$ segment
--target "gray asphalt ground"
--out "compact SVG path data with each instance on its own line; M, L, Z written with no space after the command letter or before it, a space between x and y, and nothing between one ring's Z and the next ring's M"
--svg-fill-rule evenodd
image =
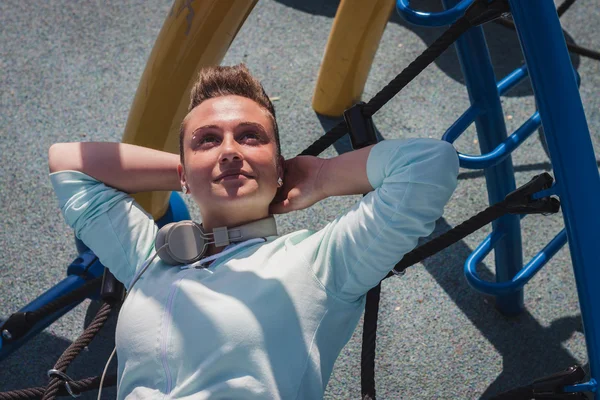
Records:
M5 318L65 277L66 267L76 255L72 232L63 221L48 178L47 151L52 143L69 141L120 141L140 76L170 5L170 0L90 1L27 1L3 0L0 4L0 202L3 211L0 220L0 317ZM494 299L479 295L466 284L462 271L464 260L489 232L489 226L409 270L405 277L386 280L382 290L376 371L377 390L379 399L478 399L506 390L577 363L588 363L569 249L564 247L525 288L525 313L509 319L494 308ZM245 62L274 98L279 120L284 156L291 159L324 133L324 126L311 108L311 98L338 0L260 0L236 38L223 64ZM451 49L375 116L376 125L385 138L439 137L468 106L467 94L455 53ZM45 375L66 347L82 332L85 321L90 319L95 306L86 301L0 363L0 390L45 385ZM386 28L365 88L364 99L369 99L432 42L442 30L411 27L394 14ZM482 172L461 170L459 185L433 235L446 231L487 206L485 183ZM324 398L328 399L359 399L361 324L337 361ZM579 0L561 19L568 38L578 44L600 50L600 8L596 0ZM574 56L573 61L582 78L581 93L596 153L600 145L600 62ZM308 210L277 217L282 234L301 228L319 229L358 200L358 196L328 199ZM498 78L520 65L522 59L515 33L491 24L485 29ZM99 375L113 347L114 318L68 370L73 378ZM563 228L562 215L527 217L522 222L524 257L527 261ZM513 153L517 184L552 168L536 134ZM534 101L527 81L502 98L508 129L513 130L534 112ZM455 145L462 153L479 153L475 130L471 127ZM491 256L480 267L481 274L491 279L495 264ZM432 11L433 0L412 3ZM114 398L114 389L106 389L106 398ZM336 156L333 147L321 156Z

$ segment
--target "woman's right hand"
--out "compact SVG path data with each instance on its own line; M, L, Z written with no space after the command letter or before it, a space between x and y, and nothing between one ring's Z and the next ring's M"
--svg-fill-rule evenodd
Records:
M321 184L320 174L327 160L312 156L299 156L285 161L284 170L283 185L278 192L270 206L270 214L282 214L307 208L327 197Z

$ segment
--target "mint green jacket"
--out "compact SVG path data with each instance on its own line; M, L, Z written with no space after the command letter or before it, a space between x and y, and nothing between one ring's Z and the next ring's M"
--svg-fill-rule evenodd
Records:
M118 399L322 399L337 356L352 335L364 309L366 291L378 284L403 256L417 245L418 238L431 234L457 184L458 158L452 144L434 139L383 140L371 149L367 163L367 176L374 190L318 232L302 229L288 235L267 237L264 242L236 248L204 269L183 269L165 264L157 256L131 290L120 312L116 332L118 364ZM76 171L61 171L50 175L63 215L76 234L127 288L144 262L153 255L157 228L153 220L128 194L107 186L87 175Z

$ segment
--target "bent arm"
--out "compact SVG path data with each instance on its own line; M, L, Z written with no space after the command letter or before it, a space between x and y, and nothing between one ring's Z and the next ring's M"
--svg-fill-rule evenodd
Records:
M319 175L319 185L325 197L351 195L364 194L374 190L367 176L367 161L374 144L364 148L346 153L330 159L326 159Z
M179 155L124 143L86 142L84 143L60 143L52 145L49 150L49 169L51 173L68 170L78 171L90 176L107 185L127 193L133 193L151 191L172 191L181 190L177 169L179 162Z
M406 140L385 140L372 147L359 150L355 158L339 159L337 167L324 172L323 180L329 180L330 190L359 193L368 191L367 184L373 189L351 209L308 239L306 243L316 249L308 260L317 278L328 291L347 301L356 301L382 280L402 257L416 246L419 238L428 236L434 229L436 220L442 216L444 208L456 187L459 167L457 152L450 143L434 139L410 139Z

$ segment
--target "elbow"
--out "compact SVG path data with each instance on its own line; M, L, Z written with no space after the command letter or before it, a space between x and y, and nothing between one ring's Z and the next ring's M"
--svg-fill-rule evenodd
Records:
M51 173L60 171L60 158L61 160L60 154L62 149L63 143L56 143L51 145L48 151L48 160L49 172Z
M440 161L443 163L442 168L447 168L449 172L453 175L457 176L459 171L459 162L458 153L454 146L450 143L442 140L440 140Z
M74 160L76 159L74 152L73 143L56 143L51 145L48 151L48 164L50 173L62 171L67 170L71 170L76 169L74 165L72 165Z
M451 193L456 189L459 169L459 163L458 154L452 143L437 139L420 139L421 145L420 149L421 153L417 156L413 167L412 174L413 181L424 183L437 187L443 193Z
M459 166L459 160L457 151L451 143L441 140L440 139L438 146L438 154L436 158L437 163L436 170L438 174L438 178L441 180L440 185L447 188L450 192L450 194L454 191L457 185Z

